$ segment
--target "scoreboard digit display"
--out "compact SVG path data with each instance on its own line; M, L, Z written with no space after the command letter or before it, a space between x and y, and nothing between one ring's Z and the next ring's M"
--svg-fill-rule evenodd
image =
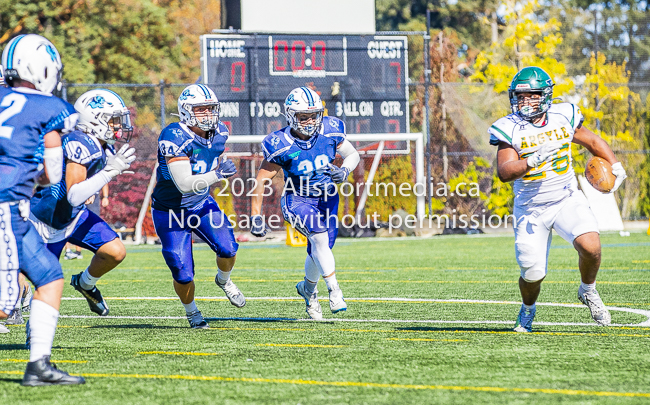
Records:
M312 77L347 76L347 38L343 37L332 39L319 38L307 39L296 39L289 36L268 36L269 48L273 50L269 54L269 72L270 76Z
M230 128L232 134L266 134L285 126L283 100L294 87L307 86L319 93L324 101L327 115L338 117L345 120L348 133L386 133L409 132L407 37L401 36L347 35L249 34L217 34L201 36L202 82L214 90L222 105L222 119Z

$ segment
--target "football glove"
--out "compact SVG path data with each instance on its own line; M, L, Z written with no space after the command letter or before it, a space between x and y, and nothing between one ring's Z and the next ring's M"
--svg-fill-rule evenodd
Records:
M106 151L107 163L103 170L112 178L113 178L122 173L134 173L126 170L130 168L131 163L136 159L134 148L130 148L128 144L126 144L114 155L108 148Z
M610 194L615 192L620 186L622 183L627 177L625 169L623 168L621 163L619 162L618 162L612 165L612 172L616 177L616 179L613 187L611 191L610 190Z
M221 162L215 171L219 179L223 179L228 178L236 174L237 170L235 165L232 160L228 159Z
M254 236L261 237L265 236L269 231L265 223L264 218L260 215L254 215L251 219L251 232Z
M547 142L542 145L534 154L527 158L527 165L533 168L537 168L547 161L548 161L560 150L561 144L556 142Z
M329 165L328 163L329 174L333 181L338 184L342 183L348 178L350 171L348 168L342 167L338 167L330 163Z

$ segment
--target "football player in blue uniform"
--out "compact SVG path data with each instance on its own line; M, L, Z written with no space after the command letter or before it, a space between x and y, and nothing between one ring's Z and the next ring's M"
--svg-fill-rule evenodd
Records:
M313 319L322 319L322 311L318 300L316 288L320 273L324 279L329 292L330 310L334 313L347 310L347 306L335 275L335 261L332 251L338 231L338 208L339 198L335 184L344 182L360 161L359 155L351 143L347 141L344 122L335 117L324 116L324 107L319 95L309 88L299 87L290 92L284 104L288 126L268 135L262 143L264 158L257 176L257 185L252 198L251 218L253 235L264 236L268 231L261 211L265 186L280 170L284 171L285 185L281 203L284 219L308 238L305 279L296 285L298 293L305 301L307 314ZM340 168L331 164L338 152L344 159Z
M95 253L86 271L72 276L71 285L86 298L91 311L101 316L109 315L109 308L96 286L97 280L124 260L126 253L125 247L118 236L104 220L86 208L86 203L90 203L96 193L118 175L125 172L136 158L134 149L125 144L116 153L113 146L117 140L128 142L133 132L129 111L120 96L109 90L97 89L86 92L79 97L74 106L80 117L75 130L62 137L64 156L62 181L50 187L39 187L31 201L31 220L50 250L58 258L67 242L87 249Z
M84 379L59 370L50 363L51 349L59 314L59 310L64 282L62 269L56 257L48 251L33 225L29 221L29 200L32 196L35 182L44 185L58 183L62 177L63 154L60 134L71 131L76 123L77 115L73 106L50 94L57 88L63 66L58 52L50 41L38 35L17 35L3 49L2 60L5 80L10 88L0 87L0 181L0 284L0 318L5 318L13 311L20 297L20 289L18 283L18 270L22 271L36 288L32 302L29 330L31 337L30 358L22 382L26 386L65 384L84 384ZM45 171L38 172L41 164Z
M19 275L19 283L21 290L21 297L20 303L9 316L6 321L6 325L15 325L24 323L23 313L29 313L31 300L33 295L30 284L27 281L22 271ZM7 86L4 80L3 72L4 70L1 64L0 66L0 86L7 87ZM10 331L3 322L0 322L0 333L9 333Z
M158 157L157 182L152 197L152 219L162 245L162 254L172 273L174 289L183 304L191 327L197 329L205 329L209 327L195 303L194 264L192 249L192 232L205 241L216 254L217 272L215 282L225 293L231 303L239 309L245 305L245 297L229 277L235 262L238 248L230 222L209 192L211 185L236 173L235 164L230 160L221 160L229 133L227 127L219 120L220 104L214 92L206 86L194 84L185 88L178 99L179 122L168 125L161 133L158 143Z

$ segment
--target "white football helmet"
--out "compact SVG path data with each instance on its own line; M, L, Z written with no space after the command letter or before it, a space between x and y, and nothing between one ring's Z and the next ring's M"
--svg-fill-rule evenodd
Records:
M133 132L133 128L131 124L130 113L123 100L119 95L112 91L104 89L95 89L86 92L79 97L74 105L75 110L79 113L79 119L77 125L78 129L101 140L109 144L113 144L118 140L125 142L129 142Z
M60 78L63 66L59 53L54 45L48 40L40 35L32 34L20 35L12 39L3 50L2 59L2 64L4 67L4 78L8 85L14 87L13 81L19 79L32 83L37 90L46 93L52 93L55 89L60 90Z
M185 88L178 99L178 110L181 122L191 127L197 127L206 132L216 129L219 121L220 111L220 104L214 92L208 86L201 84L194 84ZM211 106L211 115L198 120L195 114L194 108L201 106Z
M324 110L323 104L319 95L314 91L306 87L300 87L291 91L287 97L284 104L287 121L291 128L304 135L311 137L319 130L322 123ZM317 113L314 124L303 126L295 116L296 113Z

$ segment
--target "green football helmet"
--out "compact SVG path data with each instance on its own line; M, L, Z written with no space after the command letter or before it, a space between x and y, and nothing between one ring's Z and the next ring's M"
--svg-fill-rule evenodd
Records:
M515 76L512 81L508 91L512 112L527 120L533 120L544 114L550 109L553 98L553 89L554 83L550 76L542 69L538 67L526 67L519 71ZM541 94L540 104L536 109L528 106L520 110L518 104L517 93L537 93Z

